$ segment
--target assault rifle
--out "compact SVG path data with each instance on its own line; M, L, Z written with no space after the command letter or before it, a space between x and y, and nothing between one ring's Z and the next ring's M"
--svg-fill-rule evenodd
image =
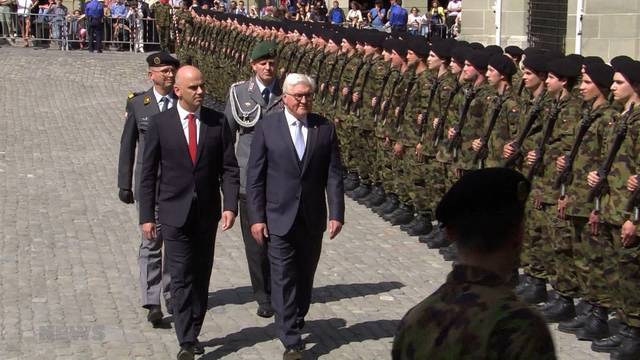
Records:
M402 118L403 120L405 110L409 100L409 96L416 81L416 76L413 76L409 81L405 92L406 94L396 117L395 127L398 131L400 128Z
M427 107L423 113L421 114L422 120L420 123L418 134L418 138L420 139L420 143L424 142L423 141L424 131L425 127L425 123L429 121L429 117L434 97L435 97L438 88L441 82L436 78L435 82L431 86Z
M515 167L516 163L524 156L522 147L526 138L533 127L542 109L542 101L546 94L546 90L544 90L538 97L535 101L526 118L525 125L514 142L510 145L515 149L513 154L503 162L502 167L506 167L511 168Z
M599 204L600 197L606 188L608 184L607 178L611 170L612 165L623 142L626 136L628 127L628 123L629 118L633 112L635 104L632 105L627 113L619 119L620 125L613 143L604 161L598 169L597 172L599 180L591 189L588 195L587 201L592 203L595 199L594 210L596 211L600 211L600 202Z
M469 109L472 102L476 95L476 89L472 86L465 94L465 100L464 105L460 113L459 120L457 124L454 128L455 130L455 134L449 143L448 151L453 153L454 160L457 156L457 151L462 143L462 136L461 132L466 124L466 120Z
M343 107L344 111L348 113L352 103L352 99L353 89L361 71L366 62L365 62L364 58L361 58L360 63L359 63L357 68L349 85L347 95L343 95Z
M553 190L561 189L561 198L564 198L565 194L565 186L572 181L573 164L578 153L579 148L587 132L597 117L598 116L591 116L589 109L585 109L579 125L578 132L576 136L571 150L569 154L565 156L565 166L556 179L553 186Z
M540 173L543 165L544 156L546 151L546 146L550 139L553 134L554 129L561 109L559 105L559 102L555 102L551 110L546 119L547 120L544 129L543 136L540 140L535 150L536 155L536 159L529 170L527 177L528 180L531 181L535 175Z
M444 135L444 128L448 115L448 111L453 100L460 89L462 85L456 80L456 86L454 90L450 94L444 109L440 117L439 121L434 130L433 141L434 147L437 147Z
M482 143L480 148L474 156L473 162L478 164L479 169L483 168L483 161L487 158L488 154L488 144L489 140L497 121L499 114L506 99L501 96L497 96L494 101L494 106L488 126L481 140Z
M378 118L381 108L381 100L384 94L384 90L392 73L393 73L393 68L389 68L386 74L385 74L383 78L383 82L377 97L377 102L373 109L374 119L374 123L377 123Z

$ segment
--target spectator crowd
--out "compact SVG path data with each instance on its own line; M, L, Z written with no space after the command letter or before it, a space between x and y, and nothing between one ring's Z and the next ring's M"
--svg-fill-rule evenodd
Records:
M175 41L185 15L189 14L193 8L197 8L268 20L283 20L332 23L355 28L371 28L388 32L403 32L430 37L455 37L459 34L462 9L462 0L432 0L423 14L416 6L408 10L402 6L402 0L390 0L389 9L385 8L383 0L374 0L372 8L366 9L358 1L351 1L346 9L341 8L339 1L333 1L328 8L326 0L265 0L249 5L242 0L88 0L73 1L70 9L60 0L0 0L0 35L13 43L22 38L23 46L51 46L63 49L85 49L101 51L103 42L122 51L128 50L142 52L157 48L168 51Z

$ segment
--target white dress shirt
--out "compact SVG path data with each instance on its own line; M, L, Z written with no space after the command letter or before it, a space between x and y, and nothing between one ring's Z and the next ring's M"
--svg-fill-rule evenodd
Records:
M174 97L172 91L165 96L168 102L167 109L169 109L173 107L176 101ZM154 87L153 92L155 97L160 111L162 111L163 105L161 102L163 95L159 94Z
M285 106L284 111L285 117L293 144L295 144L297 129L298 125L299 127L299 120L289 112ZM302 128L302 132L305 144L307 144L308 128L301 124ZM306 146L305 151L306 153Z
M178 111L184 134L188 145L189 141L188 118L189 111L186 110L180 106L179 102L176 102L177 111ZM200 107L194 114L196 125L196 142L199 143L200 127Z
M264 85L257 76L255 78L256 84L258 87L260 93L261 95L265 88L267 88L269 89L270 97L273 93L273 89L275 81L272 81L270 85L268 86Z

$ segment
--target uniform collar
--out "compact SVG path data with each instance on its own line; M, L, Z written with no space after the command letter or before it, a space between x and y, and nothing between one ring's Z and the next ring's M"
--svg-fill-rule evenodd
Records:
M477 267L462 264L454 265L453 270L447 275L447 283L468 283L487 286L496 286L505 285L508 283L501 276L491 271Z

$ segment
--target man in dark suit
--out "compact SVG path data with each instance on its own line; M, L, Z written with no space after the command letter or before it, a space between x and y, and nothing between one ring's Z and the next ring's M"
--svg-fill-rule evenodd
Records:
M153 86L147 91L136 94L130 93L126 108L126 120L121 138L118 169L118 177L119 199L126 204L133 204L135 200L134 196L139 196L142 165L142 158L145 142L145 134L149 125L150 117L173 107L177 100L173 92L173 88L176 70L179 66L179 61L167 53L153 53L147 57L148 69L148 78L153 82ZM163 267L162 254L163 243L159 226L154 240L147 240L142 234L138 257L143 307L148 310L147 319L155 327L161 324L163 317L160 304L160 293L164 296L167 307L167 312L172 313L169 287L170 277ZM134 173L135 162L135 194L132 185L132 180ZM138 150L136 157L136 146Z
M240 196L239 205L241 229L253 292L258 304L257 315L266 318L273 316L270 295L270 270L266 243L261 245L254 240L251 234L246 205L246 169L255 125L265 116L274 112L282 112L283 107L281 98L282 92L275 76L276 43L272 41L263 41L256 44L250 55L251 65L255 75L248 80L236 83L231 86L225 109L225 115L229 123L233 137L238 132L238 139L236 147L236 154L240 169Z
M201 106L204 94L202 74L196 67L184 66L177 72L174 91L178 99L176 106L151 118L144 151L140 199L140 223L147 240L155 237L154 211L156 200L156 182L158 182L158 219L162 226L167 265L171 276L171 293L176 333L180 346L178 360L189 360L205 351L197 340L206 314L209 283L213 261L216 225L222 216L222 230L230 229L233 225L237 211L237 201L239 185L239 171L229 128L223 114ZM220 190L223 196L223 204L221 209ZM158 178L158 166L163 169Z
M285 347L283 359L301 359L304 348L300 335L310 303L314 276L321 251L322 236L327 227L327 202L329 210L329 238L334 238L340 231L344 222L344 193L338 141L334 125L325 118L311 112L315 84L311 78L302 74L288 74L283 86L284 111L266 116L255 128L247 170L247 203L252 235L258 243L269 242L268 248L271 270L271 297L276 316L276 324L279 337Z

